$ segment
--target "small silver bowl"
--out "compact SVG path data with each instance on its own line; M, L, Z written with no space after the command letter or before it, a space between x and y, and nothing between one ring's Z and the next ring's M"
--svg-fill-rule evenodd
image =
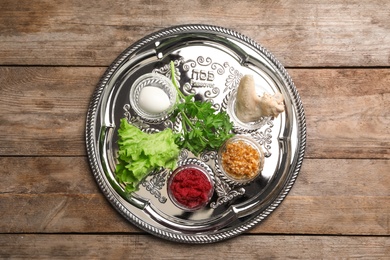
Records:
M133 84L131 88L129 96L130 100L130 104L132 108L135 112L139 116L146 121L151 122L160 122L168 118L174 109L177 97L177 91L175 87L171 81L166 77L162 75L155 73L148 73L138 78ZM161 89L167 96L169 100L169 104L168 108L161 112L151 112L144 109L140 102L140 97L142 90L147 87L155 87Z
M236 186L248 184L256 179L260 175L263 168L264 162L264 155L263 151L261 147L256 141L251 138L247 136L241 135L236 135L225 142L219 149L216 164L216 175L229 184ZM228 156L225 157L229 144L240 143L238 142L243 142L243 152L235 153L229 158L233 158L227 162L224 161ZM231 170L236 167L232 165L238 165L238 169ZM249 147L250 150L245 151L245 147ZM238 171L237 174L232 172L233 171ZM253 167L249 166L253 165ZM250 174L246 173L250 172Z
M203 167L193 164L189 164L180 166L176 169L172 173L168 180L167 191L168 189L168 195L173 204L182 210L192 212L200 209L204 207L208 204L212 197L214 192L214 188L213 181L211 177L207 171ZM183 182L184 175L180 176L181 174L185 174L184 170L193 170L199 173L205 178L204 180L210 184L210 189L206 190L198 191L206 197L193 196L195 193L188 195L190 197L177 198L172 190L180 188L183 192L185 187L190 188L194 188L193 184L188 177ZM180 185L175 187L174 185ZM188 205L192 203L194 205Z

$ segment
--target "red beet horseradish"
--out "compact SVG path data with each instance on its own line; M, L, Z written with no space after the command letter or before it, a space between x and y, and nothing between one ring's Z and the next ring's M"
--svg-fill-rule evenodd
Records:
M196 165L186 165L178 168L173 172L169 180L168 187L168 193L171 199L175 205L184 210L193 211L199 209L203 207L208 203L212 196L213 192L213 188L212 181L209 175L200 167Z

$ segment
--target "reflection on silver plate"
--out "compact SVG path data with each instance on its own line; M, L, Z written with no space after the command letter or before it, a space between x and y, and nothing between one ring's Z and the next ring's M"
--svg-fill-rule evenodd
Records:
M87 117L86 128L86 142L89 160L95 178L103 193L111 203L125 218L138 227L154 235L173 241L189 243L211 243L231 238L248 230L271 214L287 195L296 179L302 164L306 141L306 128L304 110L298 93L288 73L273 55L253 40L234 31L225 28L206 25L185 25L165 29L150 35L133 44L121 54L107 70L98 85L91 102ZM205 151L197 157L186 150L181 151L178 166L188 163L206 166L214 182L214 194L207 206L193 212L186 212L175 206L168 196L166 186L171 172L166 170L156 171L150 174L142 182L138 191L129 195L115 178L115 170L117 151L117 130L120 118L126 118L131 123L147 132L157 132L167 127L177 129L180 125L165 118L161 120L145 120L137 114L130 104L129 95L133 83L141 76L148 73L156 73L170 78L170 61L174 62L176 79L183 93L194 94L197 100L212 102L215 109L227 111L233 121L235 133L248 136L257 142L263 149L265 156L264 168L260 176L248 184L240 186L232 185L214 173L218 170L217 151ZM285 101L285 112L275 118L264 118L248 127L237 121L231 108L232 99L241 77L246 74L253 74L256 84L257 94L281 92Z

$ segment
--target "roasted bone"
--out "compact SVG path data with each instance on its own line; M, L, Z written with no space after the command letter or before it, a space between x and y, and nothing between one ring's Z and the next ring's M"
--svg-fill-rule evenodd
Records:
M272 95L266 93L260 97L256 94L254 81L253 76L249 75L245 75L240 81L239 86L237 92L236 103L235 107L236 111L235 112L238 119L245 123L257 121L262 117L276 117L284 111L284 101L283 96L279 93Z

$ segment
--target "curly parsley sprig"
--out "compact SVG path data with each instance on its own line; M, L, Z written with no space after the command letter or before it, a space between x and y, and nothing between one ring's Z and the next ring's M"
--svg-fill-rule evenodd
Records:
M210 102L205 102L197 100L194 100L194 95L184 95L180 90L175 79L175 68L172 60L170 64L172 82L178 93L178 97L175 110L172 116L175 121L179 115L181 118L182 130L176 137L175 142L179 147L187 149L197 156L203 151L208 150L214 150L220 147L223 143L225 141L233 136L232 131L233 126L227 113L223 111L216 111Z

